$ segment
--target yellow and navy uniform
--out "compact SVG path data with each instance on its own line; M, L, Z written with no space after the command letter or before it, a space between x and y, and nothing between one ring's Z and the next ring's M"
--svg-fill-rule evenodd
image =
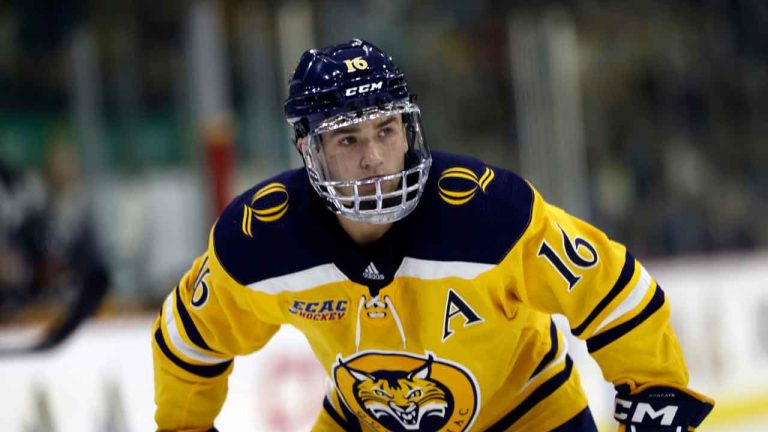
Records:
M685 362L670 322L670 306L661 288L624 246L609 239L604 233L543 200L531 185L511 172L463 156L435 153L426 189L414 213L398 222L374 245L360 247L349 238L309 184L304 170L288 171L245 192L230 204L212 229L208 247L167 298L155 325L153 342L158 429L209 430L223 403L233 357L258 351L283 324L293 325L305 335L335 387L327 396L313 431L350 430L491 430L546 431L582 420L588 404L561 335L551 321L550 314L566 315L575 336L584 339L607 380L630 390L650 385L686 389L688 378Z

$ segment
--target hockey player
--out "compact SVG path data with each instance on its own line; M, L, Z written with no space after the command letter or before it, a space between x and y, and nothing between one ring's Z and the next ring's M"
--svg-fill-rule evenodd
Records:
M688 371L670 322L670 305L659 285L627 250L597 229L545 201L529 183L511 172L468 157L429 152L416 103L403 75L388 56L370 43L355 40L336 46L304 52L292 77L285 110L306 168L285 172L246 191L230 204L212 228L207 249L166 299L153 331L156 421L160 430L210 430L224 400L233 357L258 351L284 323L301 330L333 383L312 431L360 430L391 431L596 431L595 424L572 362L549 314L564 314L617 391L615 417L625 430L686 431L696 428L713 407L714 401L687 388Z

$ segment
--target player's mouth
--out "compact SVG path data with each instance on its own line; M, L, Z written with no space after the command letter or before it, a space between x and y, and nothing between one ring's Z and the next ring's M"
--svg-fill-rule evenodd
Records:
M358 187L358 191L363 195L370 195L376 192L376 188L375 184L363 184L365 185L361 185Z
M365 192L366 195L375 192L376 188L376 178L382 177L378 175L371 176L359 179L358 181L363 182L368 182L366 183L358 185L358 191L362 193ZM384 182L382 182L382 187L384 186Z

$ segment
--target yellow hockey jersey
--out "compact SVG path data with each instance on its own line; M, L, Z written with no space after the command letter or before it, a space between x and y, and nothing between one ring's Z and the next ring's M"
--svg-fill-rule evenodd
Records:
M633 388L650 384L684 389L688 381L685 363L670 322L670 307L659 285L622 245L608 239L604 233L543 200L531 186L514 173L465 157L435 152L427 186L415 211L392 227L376 245L360 247L349 238L309 184L304 169L285 172L240 195L225 210L211 231L208 250L198 258L167 298L152 331L158 430L210 430L225 398L233 357L259 350L283 324L293 325L305 335L335 387L327 396L313 430L438 431L494 430L545 431L555 429L583 411L587 403L576 372L549 314L563 314L568 318L575 336L584 339L607 380Z

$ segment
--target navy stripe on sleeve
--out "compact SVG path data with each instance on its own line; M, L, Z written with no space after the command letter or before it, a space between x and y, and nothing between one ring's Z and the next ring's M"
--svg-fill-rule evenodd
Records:
M200 348L214 352L217 351L212 350L203 338L196 327L189 313L186 309L181 299L179 291L179 285L176 288L176 310L182 322L185 331L191 342Z
M590 338L587 341L588 352L591 353L595 352L623 336L644 322L649 317L663 306L665 301L665 297L661 287L657 285L656 291L653 297L646 307L636 316L628 321L613 328Z
M593 417L589 408L587 407L564 424L549 432L598 432L598 430Z
M530 377L532 378L542 371L555 357L557 353L559 345L558 344L557 329L553 321L550 319L550 328L551 348L545 355L540 362Z
M563 370L545 382L530 394L527 398L495 424L490 427L487 431L503 431L508 429L526 413L537 404L553 393L569 379L573 367L573 363L569 356L566 356L566 364Z
M196 365L188 363L177 357L170 349L167 345L162 334L161 328L158 328L155 333L155 340L164 355L177 366L186 371L199 376L207 378L213 378L225 372L232 362L232 360L228 360L218 364L210 365Z
M585 330L596 318L619 294L626 286L630 282L635 271L635 259L627 250L625 258L625 262L621 272L613 287L608 293L592 311L588 317L581 324L574 328L571 331L574 336L580 336Z

